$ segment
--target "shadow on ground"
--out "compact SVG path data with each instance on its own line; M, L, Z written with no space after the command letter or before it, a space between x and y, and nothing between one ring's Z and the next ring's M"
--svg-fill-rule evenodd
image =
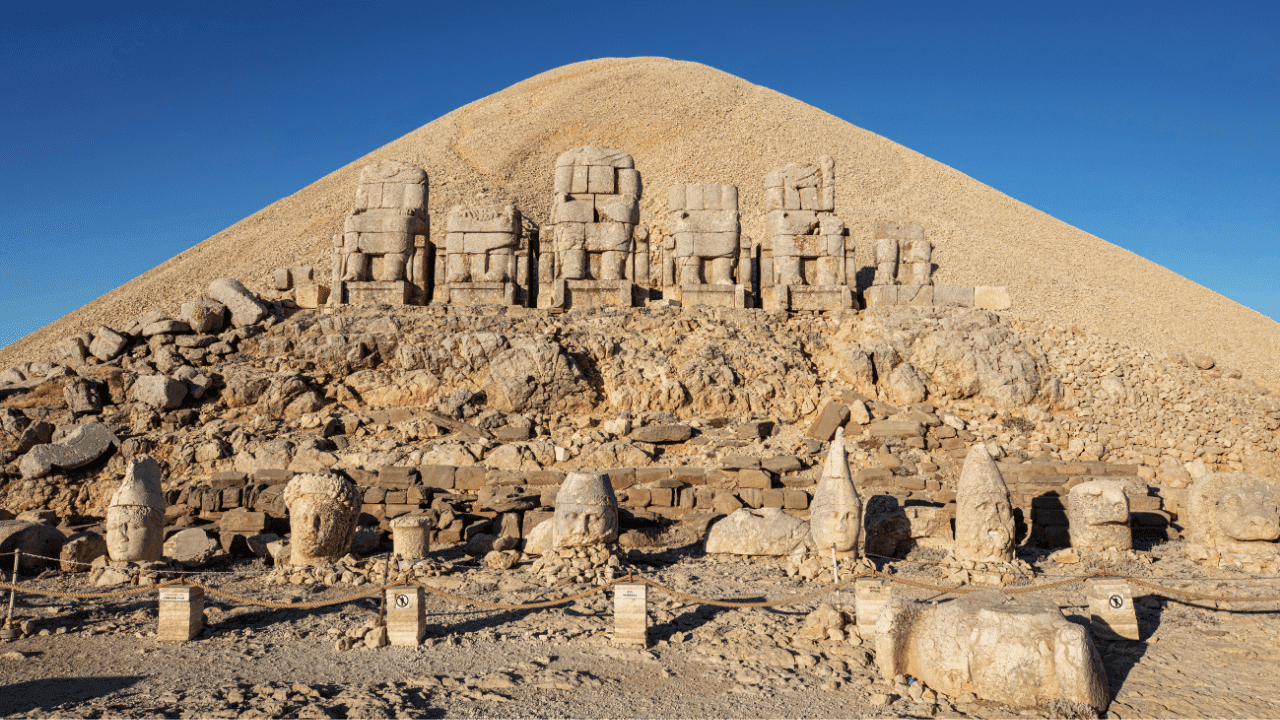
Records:
M23 682L4 686L0 696L0 716L12 715L74 702L78 703L92 700L132 686L144 678L140 676L105 676L103 677L53 678Z

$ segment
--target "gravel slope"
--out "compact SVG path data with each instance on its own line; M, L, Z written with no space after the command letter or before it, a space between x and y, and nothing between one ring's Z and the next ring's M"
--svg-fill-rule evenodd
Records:
M799 101L703 65L658 58L598 59L554 69L455 110L280 200L53 323L0 350L0 367L51 357L63 336L100 323L117 326L150 309L173 311L218 276L237 276L256 289L265 287L272 268L301 264L330 265L330 241L351 203L359 167L379 159L396 158L424 166L431 176L431 213L440 221L451 205L462 202L515 202L536 222L548 219L555 156L590 142L631 152L649 190L641 205L643 223L663 229L666 186L680 182L732 183L739 186L745 234L757 239L763 230L763 175L776 166L828 154L836 158L837 208L866 253L876 219L922 222L935 246L938 284L1009 285L1014 302L1013 315L1038 317L1155 349L1209 352L1221 363L1276 386L1280 382L1280 324L1145 259L1048 216L942 164Z

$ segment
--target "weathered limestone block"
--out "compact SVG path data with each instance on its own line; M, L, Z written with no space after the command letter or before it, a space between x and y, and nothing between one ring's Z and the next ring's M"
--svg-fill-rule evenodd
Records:
M237 327L245 327L262 321L268 314L265 306L259 301L255 295L234 278L222 278L213 281L209 286L208 294L211 299L225 306L230 313L232 323Z
M555 532L553 546L560 548L602 544L615 542L618 534L617 500L608 475L604 473L575 472L568 475L556 496L554 523Z
M158 410L172 410L181 406L187 395L187 386L182 382L164 375L145 375L137 378L130 390L130 397L135 402L142 403Z
M69 410L76 413L95 413L101 410L103 405L103 394L101 385L81 377L71 377L66 380L63 391L63 396Z
M1014 540L1015 526L1007 486L984 444L978 443L969 450L957 485L955 535L955 559L986 563L1012 561L1014 556Z
M990 310L1008 310L1011 306L1011 299L1007 287L999 286L979 286L974 288L974 307Z
M555 187L551 221L543 230L539 268L539 307L566 307L572 305L633 305L637 299L636 283L647 283L649 255L646 235L637 228L641 190L640 174L635 170L633 158L625 152L596 146L586 146L562 153L556 160Z
M21 571L41 570L58 564L58 560L48 560L44 558L59 558L65 536L53 526L46 523L23 520L0 520L0 555L4 556L7 562L5 569L6 573L12 570L13 551L20 550L23 554L19 561L19 567Z
M909 674L936 691L956 698L970 692L984 700L1016 706L1039 706L1057 702L1077 703L1100 713L1109 704L1109 687L1106 671L1085 627L1069 622L1051 601L1018 601L994 592L968 595L943 603L927 603L894 598L881 610L877 624L876 663L881 675L887 679Z
M447 222L445 274L437 277L436 301L455 304L526 304L529 278L528 242L523 233L520 211L513 205L496 208L455 205L450 211Z
M663 258L664 278L670 277L671 283L665 283L667 297L681 301L685 306L706 305L745 307L746 285L751 279L742 275L750 269L744 258L744 250L741 246L737 187L729 185L675 185L670 188L668 206L672 227L673 240L671 252Z
M219 540L210 536L203 528L189 528L180 531L169 537L163 544L163 556L179 562L197 564L205 563L214 557L221 548Z
M290 517L291 537L291 565L300 567L329 564L337 561L351 549L362 501L355 485L343 477L325 474L298 474L291 479L284 492L284 501Z
M124 350L128 343L128 338L104 326L99 326L94 330L93 339L89 346L89 353L99 360L104 362L112 359L119 355Z
M157 462L147 454L130 458L123 481L112 497L106 519L106 539L108 554L113 562L147 562L160 561L163 556L164 534L164 514L167 507L162 488L162 472Z
M419 167L395 160L384 160L361 169L355 197L355 207L345 220L343 234L334 238L335 256L329 304L420 303L425 299L429 249L428 186L427 173Z
M852 307L853 300L848 281L848 261L853 251L844 223L834 213L834 160L824 155L816 165L790 164L769 173L765 178L766 200L766 232L761 261L761 289L763 305L767 309L830 310Z
M1071 546L1083 552L1097 552L1110 549L1127 550L1132 549L1132 535L1129 523L1129 501L1125 491L1125 483L1118 481L1094 480L1074 486L1068 493L1068 511Z
M430 532L435 526L436 517L432 516L414 515L405 515L392 519L389 524L392 528L394 552L397 558L404 560L417 560L426 559L430 550Z
M1205 474L1193 482L1189 490L1186 521L1188 553L1195 558L1213 565L1233 557L1252 556L1276 557L1280 552L1280 479L1235 472Z
M101 534L90 531L82 531L69 537L62 546L59 554L60 570L65 573L87 572L95 560L108 554L106 539Z
M713 554L760 555L765 556L785 556L804 546L809 539L809 523L786 513L780 508L764 508L756 510L740 508L712 526L706 537L706 553Z
M51 444L35 446L24 455L19 463L19 468L24 478L29 479L43 477L51 473L55 467L66 470L82 467L98 459L119 443L117 437L103 423L93 422L80 425L58 441Z
M853 482L844 445L844 428L838 428L831 443L822 475L816 488L810 506L810 534L811 546L821 554L834 549L839 557L857 558L860 552L862 503Z
M181 305L180 318L190 326L193 332L200 334L215 334L221 332L225 324L228 311L225 305L206 296L201 296L190 302Z

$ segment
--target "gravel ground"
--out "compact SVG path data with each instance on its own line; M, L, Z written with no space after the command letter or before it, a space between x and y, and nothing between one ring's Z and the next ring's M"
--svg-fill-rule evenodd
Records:
M858 243L860 264L868 267L876 220L919 222L935 246L936 282L941 285L1008 285L1014 305L1009 314L1046 320L1154 349L1205 352L1257 379L1280 386L1280 324L1149 261L1040 212L956 170L795 99L703 65L658 58L608 58L579 63L548 71L449 113L302 188L57 321L0 350L0 368L28 360L50 359L62 338L100 323L119 327L152 309L175 313L179 304L205 291L211 279L232 275L261 292L275 268L311 264L327 278L332 239L352 205L358 170L386 157L415 163L430 172L430 211L438 220L454 204L516 203L527 218L545 224L551 206L554 160L563 151L593 142L632 153L645 185L640 220L659 234L666 230L666 188L679 182L729 183L739 186L744 236L757 240L763 235L763 176L775 167L828 155L835 157L837 211Z
M0 645L0 715L12 717L842 717L1051 717L1048 709L1018 710L955 697L917 704L877 674L866 643L814 643L796 635L819 601L773 609L729 609L689 604L651 590L649 651L625 649L611 645L612 599L603 594L543 611L493 611L468 608L427 595L427 642L418 647L337 650L337 638L372 624L379 612L376 598L309 611L271 610L213 600L206 605L211 624L199 639L182 645L155 640L157 609L154 594L92 601L22 597L17 615L36 621L39 634ZM1099 642L1114 694L1111 717L1276 717L1280 712L1273 669L1280 656L1275 604L1217 608L1213 602L1185 603L1135 592L1142 641ZM779 561L710 558L677 551L631 554L654 579L695 595L723 598L778 598L813 589L786 577ZM522 568L501 572L476 567L437 579L439 586L465 596L501 602L529 602L578 588L543 589ZM349 586L268 586L257 575L205 576L216 587L258 598L291 601L338 598L353 591ZM1181 557L1174 544L1140 553L1110 568L1151 577L1207 577ZM1274 593L1274 583L1239 578L1195 587L1225 594ZM1081 583L1050 591L1068 617L1079 620L1085 604ZM49 589L87 590L77 577L53 574L23 583ZM935 567L896 561L894 572L935 582L941 573ZM1080 574L1092 565L1060 566L1036 556L1023 556L1049 575ZM852 610L852 592L840 591L821 599ZM922 598L922 592L897 585L895 591ZM255 572L247 562L236 572Z

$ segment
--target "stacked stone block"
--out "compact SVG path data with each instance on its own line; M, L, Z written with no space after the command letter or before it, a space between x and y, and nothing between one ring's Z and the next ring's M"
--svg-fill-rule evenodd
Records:
M742 246L739 218L737 187L730 185L690 184L670 186L668 206L672 228L672 235L665 250L663 262L663 284L668 298L678 300L685 306L705 305L742 308L747 307L750 267L749 256Z
M493 304L528 306L529 260L528 242L522 231L521 214L514 204L496 208L455 206L450 211L447 221L446 254L437 258L435 275L437 283L433 301L460 305Z
M647 233L637 232L641 179L630 154L617 150L594 146L586 146L565 152L556 161L553 209L539 259L539 307L557 307L613 305L634 306L639 299L640 289L648 286L648 258Z
M766 237L762 245L760 265L761 306L772 309L828 311L854 307L848 265L853 252L845 225L834 212L834 159L824 155L817 164L790 164L769 173L765 179L766 201Z
M1009 305L1007 289L1000 287L936 286L932 277L932 245L926 238L923 227L915 223L877 221L874 231L875 273L872 286L864 290L863 299L866 307L885 306L954 306L999 310L1007 309Z
M422 304L427 292L429 221L427 211L428 189L427 172L415 166L394 160L385 160L361 169L355 200L355 207L345 220L343 236L335 237L335 260L329 304Z

